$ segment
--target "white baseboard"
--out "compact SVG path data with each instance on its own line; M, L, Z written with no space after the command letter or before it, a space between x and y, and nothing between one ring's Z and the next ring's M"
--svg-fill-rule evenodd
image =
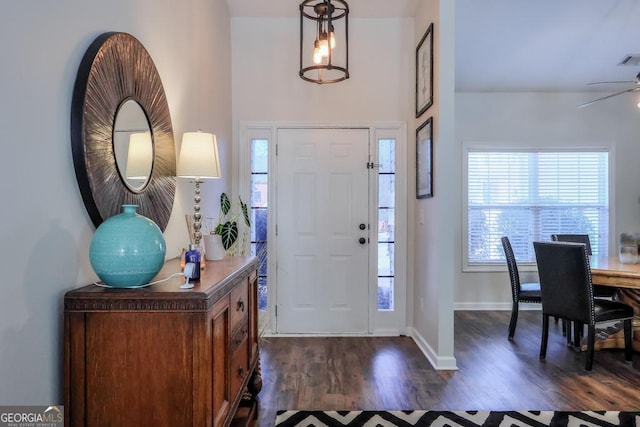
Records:
M410 328L411 332L410 335L416 344L423 353L435 370L458 370L455 357L442 357L438 356L421 334L414 328Z
M406 335L413 339L416 344L432 366L437 370L458 370L455 357L439 357L427 342L415 328L409 327L408 326ZM283 334L273 333L267 330L260 336L265 339L283 337L329 337L358 336L365 337L388 336L397 336L400 334L388 334L389 331L378 331L381 333L375 334L301 334Z
M388 337L399 336L402 334L397 330L383 330L375 331L372 333L306 333L280 333L272 332L269 330L265 330L260 336L265 338L272 337Z
M454 305L454 310L458 310L463 311L463 310L472 311L511 311L512 307L512 302L505 303L507 302L489 302L485 303L479 302L455 302ZM537 303L520 303L519 310L541 310L541 304Z

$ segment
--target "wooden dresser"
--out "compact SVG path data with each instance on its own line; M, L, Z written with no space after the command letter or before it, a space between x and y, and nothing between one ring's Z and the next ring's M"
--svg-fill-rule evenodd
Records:
M185 280L183 276L177 276L166 281L146 288L118 289L90 285L67 292L64 302L64 350L65 426L150 426L193 427L240 425L250 423L256 414L255 396L260 390L257 314L257 277L258 259L251 257L228 257L220 261L207 261L200 283L190 290L179 289ZM167 277L180 270L179 259L167 261L154 281Z

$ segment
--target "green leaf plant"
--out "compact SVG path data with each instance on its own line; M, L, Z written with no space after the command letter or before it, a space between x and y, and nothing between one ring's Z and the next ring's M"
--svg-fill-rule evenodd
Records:
M216 223L213 218L207 218L207 229L210 234L216 234L221 236L223 246L227 254L231 256L238 255L244 255L248 246L251 223L247 204L238 196L237 203L233 202L226 193L223 192L220 197L220 212ZM242 240L238 242L239 236L242 236Z

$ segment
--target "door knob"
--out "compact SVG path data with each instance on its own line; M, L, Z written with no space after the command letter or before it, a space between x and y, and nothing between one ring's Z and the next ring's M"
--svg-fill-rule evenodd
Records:
M366 239L364 237L360 237L362 238L359 238L359 242L362 246L363 245L366 243Z
M366 225L363 223L362 222L359 226L360 231L361 230L365 230L366 229Z

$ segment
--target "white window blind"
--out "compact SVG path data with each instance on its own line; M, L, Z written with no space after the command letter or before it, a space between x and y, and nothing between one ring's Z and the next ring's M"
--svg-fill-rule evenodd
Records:
M608 153L601 151L580 152L486 151L470 149L467 154L468 200L468 264L503 263L505 259L500 239L504 236L509 236L517 262L536 262L532 242L551 239L551 234L589 234L593 254L608 254L609 207L608 182Z

